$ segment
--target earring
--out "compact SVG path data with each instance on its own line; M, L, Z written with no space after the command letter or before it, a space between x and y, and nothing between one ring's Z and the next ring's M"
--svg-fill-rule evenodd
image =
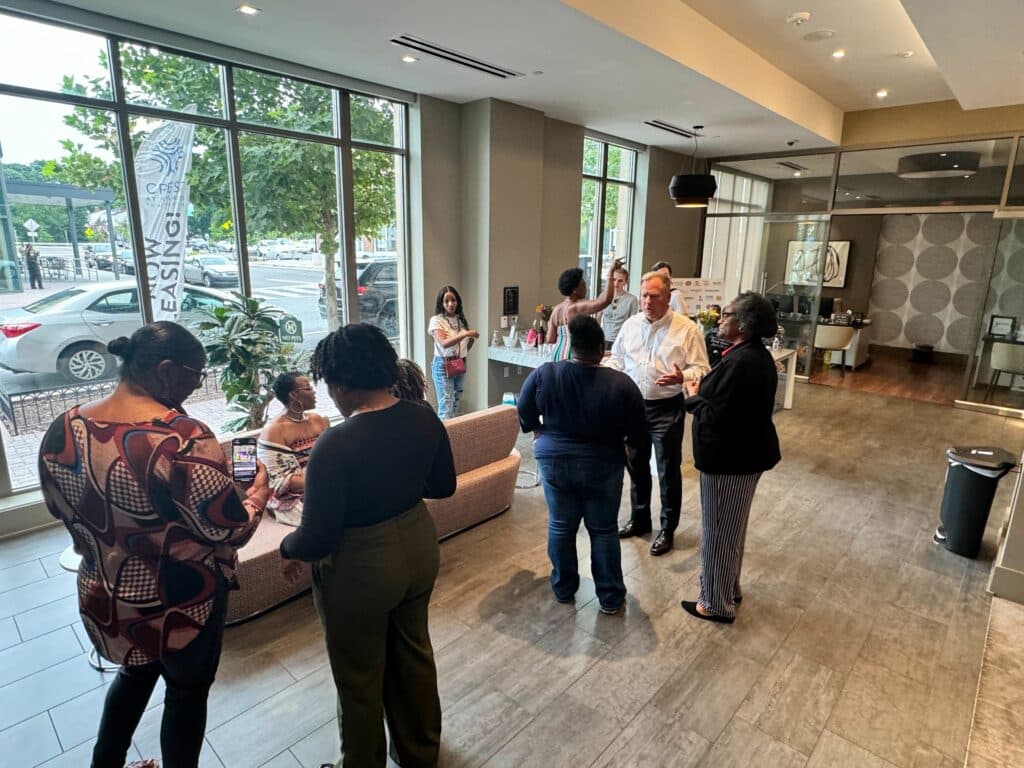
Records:
M289 412L293 413L299 416L303 414L304 410L303 406L297 400L292 400L289 404L288 408Z

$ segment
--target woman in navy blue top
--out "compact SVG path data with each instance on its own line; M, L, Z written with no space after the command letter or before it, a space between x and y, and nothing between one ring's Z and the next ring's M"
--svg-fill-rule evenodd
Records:
M641 438L647 433L644 401L635 383L626 374L601 366L604 350L604 336L599 324L590 316L578 315L568 322L572 359L543 365L529 375L520 393L518 407L522 431L535 433L534 449L549 510L548 553L552 563L551 585L557 601L571 603L580 584L575 539L580 522L584 522L591 539L591 564L602 613L615 614L623 608L626 592L621 569L621 551L616 527L625 467L625 441Z

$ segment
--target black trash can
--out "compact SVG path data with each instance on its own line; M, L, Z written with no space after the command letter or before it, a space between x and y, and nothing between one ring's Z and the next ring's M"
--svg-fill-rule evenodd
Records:
M936 531L934 539L956 554L975 559L979 551L993 500L1000 479L1016 466L1016 458L1005 450L991 447L952 447L945 452L949 463L940 514L941 525Z

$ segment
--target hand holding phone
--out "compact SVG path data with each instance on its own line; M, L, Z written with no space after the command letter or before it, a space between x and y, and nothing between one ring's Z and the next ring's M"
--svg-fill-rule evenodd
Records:
M244 484L253 483L258 473L256 438L249 437L247 438L236 438L232 440L232 478L237 483Z

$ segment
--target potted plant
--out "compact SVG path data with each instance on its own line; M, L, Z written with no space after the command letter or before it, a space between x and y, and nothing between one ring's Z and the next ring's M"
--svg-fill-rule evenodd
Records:
M218 382L227 399L229 411L242 414L225 422L222 427L227 433L261 428L266 420L267 407L274 398L270 385L279 374L291 370L303 370L308 354L280 340L281 311L265 307L262 299L251 298L235 293L239 303L217 307L205 313L209 319L199 322L200 335L211 367L222 367Z

